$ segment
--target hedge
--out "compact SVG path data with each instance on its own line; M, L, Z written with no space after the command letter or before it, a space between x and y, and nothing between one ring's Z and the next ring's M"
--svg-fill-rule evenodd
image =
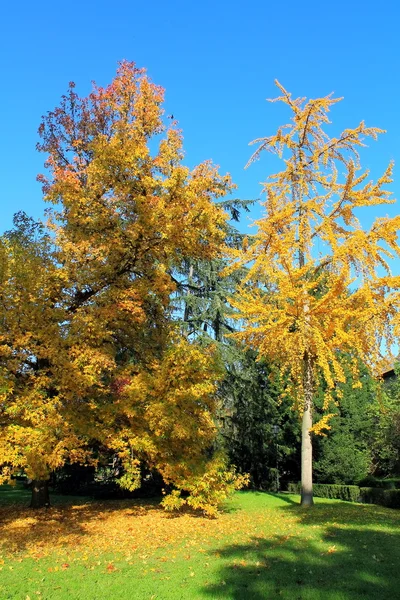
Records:
M377 504L385 506L391 508L400 508L400 489L388 489L368 487L361 487L360 489L361 501L365 503L372 504Z
M390 490L395 489L400 489L400 478L390 478L380 479L370 475L357 483L359 487L381 488Z
M328 484L313 484L313 492L314 496L318 497L334 499L339 499L347 501L357 502L360 497L360 489L358 486L350 485ZM301 494L301 483L288 483L288 491L292 493Z
M371 504L376 504L391 508L400 508L400 489L387 489L375 487L361 487L353 485L325 484L314 484L313 489L313 493L315 497L337 499L354 502L359 502ZM297 494L301 493L301 483L288 483L288 492Z

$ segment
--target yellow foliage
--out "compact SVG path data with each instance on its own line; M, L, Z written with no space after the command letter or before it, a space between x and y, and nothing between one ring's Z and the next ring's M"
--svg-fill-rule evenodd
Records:
M332 428L329 424L330 419L338 414L334 413L329 413L331 414L325 414L318 422L314 424L310 430L312 432L317 435L322 435L322 436L326 435L325 430L329 430Z
M399 278L391 274L388 260L400 254L397 237L400 226L400 216L377 218L370 229L362 229L355 212L359 207L377 206L393 202L385 186L392 181L393 163L376 182L368 181L368 173L361 169L358 152L367 137L375 139L382 130L366 126L363 121L353 129L346 129L336 137L330 137L324 129L331 107L340 100L329 97L307 100L301 98L295 99L277 82L282 95L276 99L286 104L292 112L292 121L274 135L254 141L258 146L249 163L259 158L264 149L284 159L284 170L269 176L264 185L264 215L255 224L258 230L249 243L230 251L231 263L228 272L247 264L248 275L231 301L246 325L236 336L246 344L256 348L262 357L267 357L290 373L298 408L303 411L307 365L312 366L314 386L319 377L326 382L325 408L329 404L335 385L344 381L344 372L339 360L341 352L353 358L353 377L357 377L358 359L372 368L379 361L382 343L389 352L394 340L394 334L399 327ZM312 428L316 434L326 427L327 417Z
M122 485L132 490L140 484L140 463L159 469L171 483L184 481L205 470L206 452L214 438L215 385L219 369L212 349L204 350L176 337L172 323L170 299L176 285L171 274L186 259L207 259L220 255L227 215L213 201L233 189L229 175L221 176L215 166L207 161L191 170L183 165L183 137L173 122L167 128L163 123L163 90L131 63L122 62L112 83L104 88L96 86L87 98L79 98L72 83L60 106L45 116L39 131L41 139L38 149L46 153L47 176L40 175L46 201L52 204L46 229L21 218L15 233L0 240L0 379L1 409L0 450L3 481L22 468L31 478L47 479L50 473L67 462L89 462L93 443L119 456L125 469Z
M168 510L175 510L187 505L194 509L201 509L208 516L215 517L219 507L234 491L247 486L249 482L249 476L245 475L237 474L234 467L229 467L223 455L216 455L206 466L204 472L189 481L175 482L175 485L189 493L188 497L182 498L180 489L174 490L163 498L162 505Z

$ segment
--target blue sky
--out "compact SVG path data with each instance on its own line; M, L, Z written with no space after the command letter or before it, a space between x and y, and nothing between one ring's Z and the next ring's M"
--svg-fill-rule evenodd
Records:
M125 58L145 67L154 82L166 88L166 111L177 119L184 133L187 165L192 166L209 157L224 171L229 171L238 186L237 197L260 198L260 183L272 170L269 155L245 171L244 166L252 152L248 144L252 139L273 133L277 126L287 121L288 115L283 106L268 104L265 99L277 95L273 82L276 77L295 95L317 97L332 92L345 98L332 112L332 133L357 125L363 118L367 124L387 129L388 133L362 153L363 163L376 179L391 158L397 162L393 192L400 199L400 51L399 34L400 8L397 0L310 1L201 1L92 1L88 0L61 2L23 0L19 3L6 1L1 10L0 41L1 88L0 107L2 142L0 150L1 200L0 232L10 227L13 213L21 209L35 217L42 216L44 205L36 174L42 170L44 156L35 151L40 116L57 105L70 80L74 80L81 96L89 92L91 79L103 85L111 81L118 61ZM366 225L374 215L395 214L397 205L367 211L361 216Z

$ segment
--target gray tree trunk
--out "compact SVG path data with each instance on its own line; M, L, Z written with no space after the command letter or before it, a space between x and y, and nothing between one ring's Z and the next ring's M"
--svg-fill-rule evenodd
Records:
M312 425L313 393L313 370L311 358L307 354L304 358L304 409L302 421L302 437L301 460L301 506L309 506L313 505L312 459L312 440L310 432Z

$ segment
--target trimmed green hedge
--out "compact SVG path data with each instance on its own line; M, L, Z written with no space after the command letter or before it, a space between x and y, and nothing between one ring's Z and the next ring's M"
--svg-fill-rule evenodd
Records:
M313 484L313 492L314 496L318 497L334 499L339 499L347 501L357 502L360 497L360 489L358 486L350 485L328 484ZM301 494L301 483L288 483L288 491L292 493Z
M400 508L400 489L388 489L369 487L361 487L360 489L361 501L365 503L372 504L377 504L388 507L393 508Z
M359 502L371 504L376 504L392 508L400 508L400 489L385 489L382 487L361 487L353 485L323 484L314 484L313 489L313 493L315 497L337 499L354 502ZM301 494L301 483L288 483L288 492L296 494Z
M358 483L359 487L381 488L389 490L400 489L400 478L392 478L380 479L370 475L365 478Z

